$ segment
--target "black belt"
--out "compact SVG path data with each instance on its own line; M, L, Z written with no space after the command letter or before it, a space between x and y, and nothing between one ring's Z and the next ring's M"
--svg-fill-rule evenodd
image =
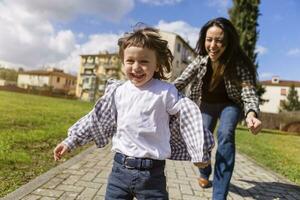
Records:
M146 158L138 158L127 156L123 154L117 152L114 157L114 161L118 162L120 164L124 165L126 168L131 169L137 169L141 170L150 169L162 166L166 165L165 164L165 160L157 160Z

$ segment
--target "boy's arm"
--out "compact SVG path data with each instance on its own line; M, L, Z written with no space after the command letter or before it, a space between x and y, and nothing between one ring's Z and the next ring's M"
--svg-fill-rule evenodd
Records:
M78 121L71 127L69 128L68 133L68 137L62 142L67 146L69 150L73 149L79 145L83 145L93 140L94 140L98 147L103 147L108 144L110 139L115 131L116 127L116 110L114 100L114 95L115 89L122 83L118 81L110 80L107 85L104 95L98 100L94 107L92 111Z
M187 146L187 149L191 157L191 161L194 163L206 163L210 162L210 153L214 145L214 139L212 133L208 130L203 128L202 117L199 107L191 100L185 97L180 100L180 131L185 142Z
M77 147L77 146L81 146L89 142L93 139L92 134L92 129L93 123L97 122L92 118L95 118L95 109L92 110L92 111L83 117L79 120L72 126L69 128L68 132L68 136L62 143L68 147L68 150L71 150Z

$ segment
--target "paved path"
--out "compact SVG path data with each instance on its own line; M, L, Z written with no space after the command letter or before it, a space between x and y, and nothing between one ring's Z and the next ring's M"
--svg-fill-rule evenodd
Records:
M108 176L111 169L112 159L112 154L110 151L110 145L102 149L97 149L94 145L80 154L65 162L57 167L38 177L32 181L6 196L1 200L16 200L20 199L33 200L50 200L54 199L69 200L77 199L88 200L96 199L103 200ZM234 174L231 183L228 199L239 200L248 200L252 199L263 200L280 200L282 199L295 200L300 200L300 187L295 185L283 178L262 168L250 160L239 154L237 154ZM196 199L207 200L211 199L212 188L203 190L198 186L197 179L198 173L196 168L190 162L174 161L167 161L166 172L169 195L171 200L192 200Z

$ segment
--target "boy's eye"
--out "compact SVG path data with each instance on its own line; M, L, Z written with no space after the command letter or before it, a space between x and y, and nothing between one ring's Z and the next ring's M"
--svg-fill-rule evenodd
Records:
M130 64L134 63L134 61L130 59L126 60L127 65L128 64Z

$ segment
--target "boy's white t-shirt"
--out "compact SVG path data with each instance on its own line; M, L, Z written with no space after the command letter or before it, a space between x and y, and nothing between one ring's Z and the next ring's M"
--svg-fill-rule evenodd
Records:
M169 120L169 115L178 112L175 105L178 100L178 92L174 85L155 79L153 79L141 87L136 87L129 81L127 81L116 89L115 96L115 102L117 113L117 130L112 139L112 150L130 156L144 158L149 158L163 160L171 156Z

